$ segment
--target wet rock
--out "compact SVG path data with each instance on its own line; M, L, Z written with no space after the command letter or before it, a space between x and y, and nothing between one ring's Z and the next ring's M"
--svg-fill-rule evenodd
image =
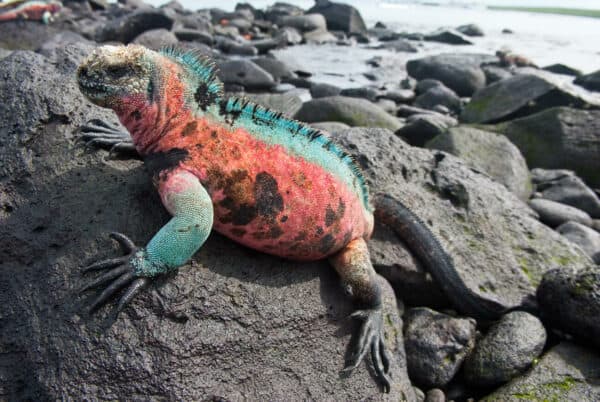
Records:
M253 40L249 43L254 47L258 49L259 54L263 54L267 53L271 50L287 46L287 40L282 36L275 36L277 37Z
M109 21L101 28L96 33L95 38L96 42L116 41L124 43L128 43L144 32L155 29L162 29L171 30L174 22L173 18L167 16L165 12L160 10L155 10L147 9L133 12Z
M217 63L219 78L226 84L237 84L242 86L248 90L253 90L270 89L276 85L272 75L251 61L239 59L241 60L228 60Z
M248 93L243 96L259 104L271 109L282 112L285 116L294 116L297 111L302 107L302 100L296 95L290 93L276 94L264 93L256 94Z
M402 38L402 34L398 33L391 29L387 28L376 27L374 28L368 29L367 34L375 38L379 41L384 42L389 41L393 41Z
M488 85L508 78L512 77L512 73L506 69L502 67L491 65L485 65L481 67L486 77L486 81Z
M443 387L451 380L458 371L467 354L471 351L475 343L476 325L474 319L466 319L456 318L425 308L413 308L408 311L406 318L405 343L409 376L415 383L426 388Z
M600 210L600 201L597 195L578 177L573 174L573 172L565 170L552 170L534 169L532 172L533 181L541 197L572 206L586 212L594 218L597 217Z
M317 30L326 31L327 29L327 24L325 18L320 14L308 14L296 16L283 16L278 20L277 25L282 26L291 27L296 29L301 32L305 32Z
M340 95L350 97L361 98L366 99L372 102L375 102L380 92L376 88L368 87L359 87L357 88L347 88L341 90Z
M233 40L223 36L217 35L215 38L215 43L217 48L225 53L230 54L249 56L254 56L258 54L258 49L248 43L244 43Z
M397 116L402 117L407 117L420 114L430 115L434 115L436 116L441 115L440 113L430 110L419 108L414 106L401 104L397 110Z
M425 397L425 402L446 402L446 397L443 391L437 388L435 388L428 391Z
M252 60L253 64L254 63L269 73L276 81L280 81L283 79L293 78L297 77L296 73L292 71L292 69L283 62L274 58L270 57L260 57Z
M473 352L466 359L464 367L466 380L474 386L491 386L503 383L515 377L526 370L542 352L547 338L546 330L538 318L526 312L516 311L502 317L477 344Z
M515 379L484 398L485 401L496 402L517 402L525 400L538 401L594 401L600 399L600 387L597 382L597 370L600 365L600 357L596 352L568 342L563 342L549 350L529 372L522 376Z
M408 103L412 102L415 98L415 91L408 89L398 89L396 90L388 90L382 93L378 98L384 99L388 99L393 101L396 103Z
M359 126L388 128L395 131L401 127L401 123L395 118L374 104L368 101L363 99L340 96L334 96L315 99L305 103L295 116L299 120L309 122L309 123L327 121L337 121L345 123L351 126Z
M444 106L454 113L456 114L460 113L462 106L461 100L456 94L456 93L442 84L442 85L435 86L429 89L417 97L414 102L415 106L431 110L435 109L436 106L440 105Z
M557 106L568 106L577 108L588 107L600 107L595 100L575 91L567 85L558 83L547 75L518 74L508 78L494 83L475 92L460 117L462 121L469 123L491 123L510 120L529 115Z
M417 53L418 49L412 43L407 40L403 39L395 39L397 40L388 41L384 42L381 46L381 48L393 50L397 52Z
M574 82L574 83L579 85L589 90L594 91L600 91L600 70L588 74L579 76Z
M556 74L560 74L564 75L573 76L577 77L582 75L582 72L579 70L571 67L567 65L560 63L556 63L558 64L553 64L542 68L542 69Z
M154 30L150 30L143 33L134 39L133 43L138 44L144 46L153 50L158 50L164 47L176 45L178 42L178 38L171 32L165 29L156 29Z
M339 30L348 33L366 33L366 26L358 10L354 7L347 4L332 2L328 0L317 0L315 6L308 10L307 13L318 13L323 15L327 22L327 26L329 30Z
M482 88L486 85L485 76L480 66L484 63L496 61L495 57L489 55L471 54L441 54L408 61L406 65L407 71L411 76L418 80L429 78L440 80L445 85L454 91L460 96L470 96L477 90Z
M540 221L553 228L569 221L577 222L587 226L592 226L592 219L587 213L576 208L555 201L539 198L535 198L529 201L529 206L539 214Z
M598 318L600 311L600 267L590 265L584 269L557 269L549 271L545 274L537 292L537 296L543 319L551 326L596 346L600 347L600 325Z
M353 307L344 295L336 274L326 262L308 264L285 261L250 250L214 233L191 263L155 284L177 316L169 316L154 303L149 291L141 295L113 322L114 304L102 309L94 316L83 313L93 293L77 299L77 289L92 278L81 276L80 267L94 260L119 255L119 251L107 238L107 233L114 230L125 232L142 245L169 219L140 161L106 159L106 152L85 152L74 147L74 129L92 117L117 122L113 112L89 104L77 89L73 71L64 71L42 55L19 51L0 61L0 70L6 79L0 81L0 118L5 124L0 129L0 212L3 218L0 227L0 265L4 274L0 280L0 313L3 318L0 334L4 352L0 383L3 394L16 400L86 400L91 394L100 399L118 399L125 395L150 395L157 399L202 400L208 395L218 395L226 400L275 398L285 400L291 395L311 395L316 398L379 399L382 392L364 365L347 378L339 377L348 343L358 325L347 318ZM392 289L382 280L386 321L386 336L392 352L392 393L414 401L413 389L406 374L400 317ZM245 387L249 378L259 386Z
M330 135L339 131L342 131L347 129L351 127L346 124L338 122L318 122L316 123L311 123L310 126L323 131Z
M277 2L265 9L264 18L269 21L276 22L280 18L284 16L296 16L304 14L304 10L301 8L292 4L284 2Z
M459 32L455 30L447 29L442 29L425 36L424 39L428 41L433 41L438 42L455 45L470 45L474 44L466 36Z
M467 25L462 25L456 28L457 31L467 36L476 37L480 37L484 36L484 33L482 29L478 25L474 24L465 24Z
M473 168L486 173L505 186L522 200L526 201L531 194L532 187L526 162L517 147L504 136L470 127L460 126L451 128L444 133L434 138L426 144L426 148L442 150L450 153L463 159Z
M594 230L589 227L576 222L570 221L572 222L567 222L559 226L556 230L568 239L582 248L592 259L596 264L600 265L600 233Z
M415 114L408 117L405 124L401 129L397 131L397 134L409 143L410 145L422 147L429 141L446 131L450 127L457 125L458 123L454 118L433 112L428 114Z
M316 99L316 98L320 98L332 96L336 96L340 94L342 89L336 86L330 84L324 83L312 83L310 86L310 92L312 97Z
M430 89L435 87L444 86L444 84L440 81L436 79L427 78L427 79L420 80L416 85L415 90L418 95L422 94L429 90Z
M244 18L234 18L230 20L228 20L227 25L228 26L236 27L240 33L246 33L250 30L252 26L252 22Z
M190 41L202 43L210 46L214 43L214 39L212 35L204 31L196 29L182 28L174 29L173 33L178 40L185 41Z

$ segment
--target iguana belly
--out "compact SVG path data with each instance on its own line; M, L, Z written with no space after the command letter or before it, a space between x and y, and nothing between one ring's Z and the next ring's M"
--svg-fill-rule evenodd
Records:
M187 138L181 135L165 138L160 146L187 150L187 155L179 164L192 172L200 179L212 198L214 207L214 229L232 239L253 249L287 258L302 260L317 260L333 254L353 239L370 235L373 224L372 214L366 210L360 196L339 179L317 164L307 162L302 156L290 154L283 146L265 144L243 129L229 130L222 126L210 127L204 120L195 124L196 134Z

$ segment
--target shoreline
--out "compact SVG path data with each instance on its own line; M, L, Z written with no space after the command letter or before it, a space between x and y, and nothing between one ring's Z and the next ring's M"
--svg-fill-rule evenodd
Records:
M542 14L548 14L580 17L593 18L600 18L600 10L592 9L563 8L557 7L530 7L508 6L487 6L487 9L497 11L507 11L528 12Z

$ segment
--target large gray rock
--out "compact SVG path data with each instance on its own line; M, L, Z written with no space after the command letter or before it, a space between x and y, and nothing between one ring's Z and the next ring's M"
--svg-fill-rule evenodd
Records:
M508 381L526 370L542 352L547 338L546 330L538 318L526 312L516 311L503 316L476 345L474 350L465 361L464 369L466 381L475 386L493 386Z
M407 118L406 123L401 129L397 131L397 134L409 143L410 145L423 147L429 141L443 133L450 127L456 126L458 123L455 118L432 112L433 113L424 113L411 115Z
M317 0L315 6L308 10L307 13L318 13L323 15L327 22L327 26L329 30L336 30L343 31L347 33L366 33L366 26L358 10L354 7L347 4L332 2L328 0Z
M96 42L117 41L124 43L128 43L145 31L162 28L168 30L173 27L174 19L167 15L164 11L160 10L149 9L132 12L121 17L111 20L96 32L95 38Z
M415 106L431 110L435 110L436 106L441 105L446 107L455 114L459 114L462 108L462 104L460 99L455 92L443 85L441 85L430 88L416 98L414 102Z
M559 226L556 230L571 241L579 246L591 257L593 261L600 265L600 233L586 226L576 222L567 222Z
M217 63L218 71L218 77L226 84L236 84L241 86L248 90L266 90L273 88L276 84L272 75L251 61L243 59L239 59L237 60L228 60Z
M521 402L525 400L530 401L595 401L600 400L600 387L597 381L600 364L600 356L593 351L568 342L564 342L549 350L529 372L523 376L519 377L481 400L487 402Z
M310 14L295 16L284 16L279 19L277 24L280 26L284 26L291 27L297 29L301 32L305 32L317 30L326 31L327 29L327 24L325 18L320 14L312 13L314 14Z
M487 129L504 134L520 149L530 167L536 167L550 169L568 169L573 170L588 183L594 186L600 186L600 130L600 111L592 110L581 110L563 107L543 111L530 116L491 126Z
M475 345L476 323L473 319L456 318L425 308L412 308L406 315L405 343L409 376L418 385L426 389L445 386L453 378L460 368L464 359Z
M473 54L455 54L441 54L408 61L406 65L407 71L410 75L418 80L429 78L437 79L454 91L460 96L471 96L475 91L484 87L486 83L485 75L480 67L483 63L495 61L495 57L489 55Z
M269 93L245 93L243 96L262 106L281 112L287 116L294 116L297 111L302 107L302 100L296 95L292 93L273 94Z
M572 269L555 269L546 273L537 291L538 300L543 319L550 325L576 337L600 347L600 323L598 319L600 315L600 266L590 266L583 270Z
M287 65L283 62L274 58L268 57L259 57L251 61L269 73L277 81L281 81L282 79L295 78L297 77L296 73Z
M393 130L399 129L402 125L398 119L392 116L373 103L363 99L340 96L331 96L312 100L303 104L302 108L298 112L295 117L299 120L309 122L338 121L353 126L377 127L386 128Z
M332 96L336 96L341 93L342 89L334 85L329 84L325 83L311 83L310 88L310 92L312 97L316 99L317 98L322 98Z
M144 46L153 50L158 50L164 47L178 45L178 39L176 35L166 29L157 29L146 31L141 34L134 39L133 43L138 44Z
M518 148L514 145L504 136L470 127L461 126L451 128L427 143L426 148L436 149L448 152L465 160L469 165L478 170L486 173L505 186L522 200L526 201L531 194L532 187L526 162Z
M474 43L460 32L456 30L448 29L441 29L425 36L425 40L439 42L448 44L459 45L471 45Z
M474 171L466 163L451 155L409 146L388 130L371 128L353 128L342 132L334 133L334 137L345 146L361 165L373 192L386 193L402 201L427 224L451 257L458 272L469 289L483 298L492 299L507 307L514 307L533 297L543 273L553 267L583 267L591 263L590 258L580 249L551 229L537 221L531 209L503 186Z
M588 107L600 108L600 103L586 95L579 93L568 86L551 79L550 75L532 74L518 74L494 83L475 92L470 101L465 107L460 117L463 122L472 123L492 123L510 120L539 112L549 108L560 106L568 106L577 108Z
M456 28L457 31L465 35L473 37L479 37L484 36L484 33L480 26L479 26L475 24L466 24L460 26Z
M600 91L600 70L595 71L589 74L583 75L575 79L574 83L579 85L589 90L596 91Z
M580 223L587 226L592 226L592 218L585 212L581 210L565 204L550 200L541 198L534 198L529 201L529 206L539 214L540 221L553 228L557 227L566 222L571 221Z
M3 397L12 400L49 400L126 399L202 400L206 398L230 400L286 400L291 395L308 395L316 399L415 399L404 365L401 322L391 287L382 281L386 310L386 337L392 350L392 394L384 396L364 365L347 378L340 376L345 353L356 323L346 319L353 306L343 294L336 273L324 262L306 264L281 260L246 249L214 233L191 263L181 268L178 274L157 281L156 285L176 315L166 315L146 291L113 322L114 304L89 317L84 311L93 292L79 299L77 289L92 278L81 276L80 267L94 260L120 254L107 238L108 231L123 231L142 245L169 219L143 166L138 161L105 160L106 152L89 153L74 147L74 129L90 118L116 119L113 113L89 104L76 88L74 70L62 73L61 60L50 60L31 52L16 52L1 61L0 99L1 139L0 156L0 268L0 302L2 358L0 382Z
M311 127L313 127L319 130L321 130L328 134L348 129L351 127L343 123L337 122L319 122L317 123L311 123Z

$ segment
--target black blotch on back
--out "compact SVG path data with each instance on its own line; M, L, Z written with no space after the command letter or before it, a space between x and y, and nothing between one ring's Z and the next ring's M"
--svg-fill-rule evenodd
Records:
M144 158L144 163L148 170L155 179L161 172L170 170L180 165L180 163L188 158L188 150L178 148L174 148L166 152L156 152L148 154Z
M335 240L333 236L330 234L326 234L326 235L322 237L319 241L319 251L324 254L328 252L335 244Z
M278 184L275 178L266 172L262 172L257 174L254 185L254 194L256 202L256 209L259 215L273 218L279 214L283 209L283 198L279 192L278 188Z
M198 87L194 94L194 98L201 110L206 111L208 107L212 104L216 102L217 96L215 93L210 92L206 83L202 82Z

